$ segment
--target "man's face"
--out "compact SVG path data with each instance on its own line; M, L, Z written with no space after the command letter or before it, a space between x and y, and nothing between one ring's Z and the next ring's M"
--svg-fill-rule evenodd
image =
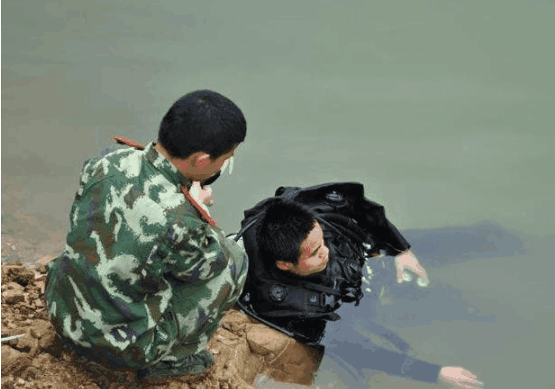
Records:
M200 173L204 176L200 180L205 180L211 177L220 172L222 168L226 161L233 157L237 146L234 146L230 151L213 160L210 159L208 163L203 168Z
M278 268L289 271L300 276L307 276L321 271L325 269L329 260L329 250L324 242L322 229L318 222L315 220L314 227L308 235L306 239L301 243L300 252L298 263L294 264L289 262L278 261L277 264Z

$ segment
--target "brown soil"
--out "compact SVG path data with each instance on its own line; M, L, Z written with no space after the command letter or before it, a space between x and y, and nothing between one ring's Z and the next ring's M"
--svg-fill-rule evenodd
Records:
M78 356L72 351L61 346L49 322L44 300L45 264L52 257L45 257L34 265L28 266L19 263L1 266L2 292L2 327L1 331L2 339L16 335L24 335L20 338L1 342L1 387L6 389L19 388L44 388L115 389L132 388L149 389L160 388L179 389L197 388L250 389L259 373L278 381L310 385L321 357L310 349L279 332L259 323L237 310L230 310L224 317L222 325L208 344L208 348L213 352L216 362L207 373L194 376L187 375L169 379L137 380L136 371L129 369L112 370Z

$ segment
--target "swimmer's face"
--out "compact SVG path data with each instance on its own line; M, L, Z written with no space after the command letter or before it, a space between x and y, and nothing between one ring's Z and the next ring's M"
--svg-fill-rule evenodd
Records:
M317 273L325 269L329 260L329 250L324 241L323 236L323 230L317 221L314 222L314 227L309 233L305 240L301 243L299 261L295 264L290 262L278 261L275 264L282 270L289 271L300 276L306 276Z

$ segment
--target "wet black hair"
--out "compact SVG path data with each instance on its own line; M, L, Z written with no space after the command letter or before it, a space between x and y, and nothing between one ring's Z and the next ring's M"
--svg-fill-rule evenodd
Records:
M241 111L231 100L216 92L208 90L198 90L185 95L175 102L162 119L159 129L158 140L171 156L177 158L185 158L198 151L204 151L210 155L211 159L215 159L228 152L237 144L241 143L246 137L246 121Z
M316 220L314 215L309 209L299 204L277 198L266 209L265 213L257 227L256 236L261 258L264 262L267 269L276 269L275 263L279 260L292 263L297 265L301 250L301 245L315 225Z

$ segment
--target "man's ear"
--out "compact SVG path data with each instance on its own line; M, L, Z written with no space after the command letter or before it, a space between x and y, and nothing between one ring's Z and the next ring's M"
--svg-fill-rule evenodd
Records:
M294 265L290 262L288 262L279 260L277 261L276 262L276 266L281 270L286 271L290 271L293 266Z
M201 170L205 167L212 162L212 161L209 154L205 152L199 151L200 152L195 152L191 157L191 164L196 168L200 170Z

